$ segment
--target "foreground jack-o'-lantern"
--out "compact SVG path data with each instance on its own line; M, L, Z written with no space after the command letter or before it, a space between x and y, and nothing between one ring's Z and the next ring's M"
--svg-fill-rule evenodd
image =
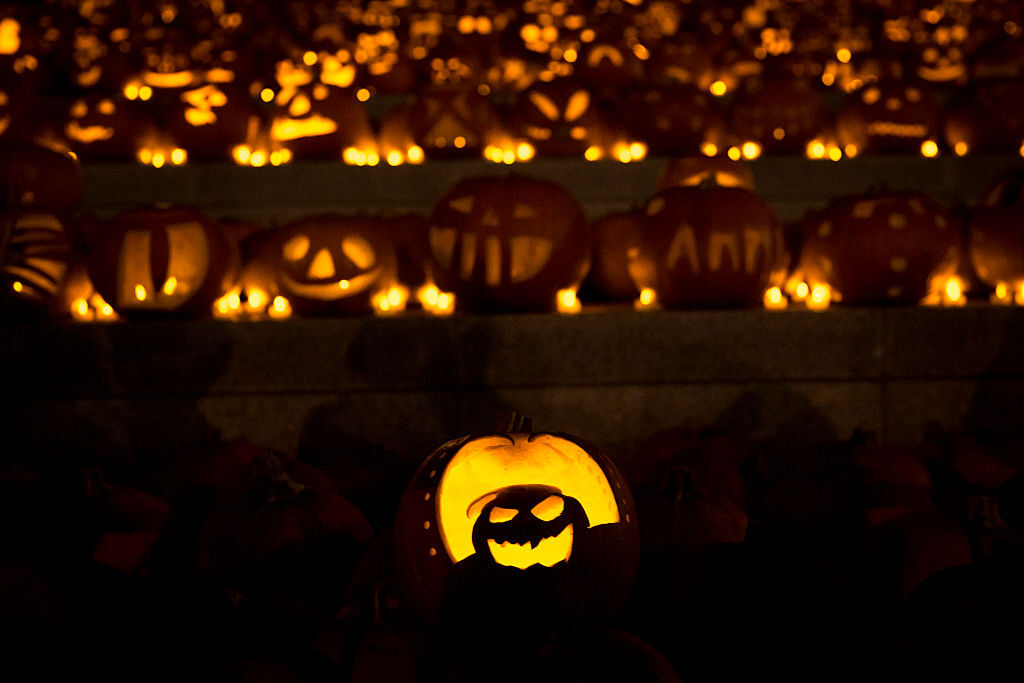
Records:
M554 308L558 290L577 288L589 268L590 244L588 225L581 208L569 192L553 182L517 176L468 178L459 182L438 201L430 217L431 270L437 286L444 291L455 293L458 307L472 310L514 309L550 310Z
M31 212L8 209L0 213L0 313L7 315L45 315L48 305L58 294L66 276L71 258L71 239L64 221L52 213Z
M89 247L88 271L95 288L118 313L126 317L143 317L209 314L212 302L223 293L232 263L229 243L219 225L199 211L185 207L146 207L122 212L102 225Z
M821 212L808 217L803 230L799 262L796 269L811 288L821 285L827 286L831 299L850 304L916 303L925 296L933 279L945 273L953 274L959 259L960 239L946 211L928 196L916 191L879 191L872 193L837 198Z
M969 228L969 254L975 271L982 282L995 289L995 299L999 301L1024 303L1024 170L1006 171L994 182L973 212Z
M305 217L282 226L273 237L278 292L288 300L293 311L304 314L353 313L370 311L374 297L395 284L397 266L393 248L384 233L373 219L355 216L318 215Z
M908 84L901 81L882 81L850 94L845 98L836 118L836 135L846 154L852 156L861 153L920 153L931 157L938 152L937 143L940 133L941 110L932 92L923 84Z
M588 616L603 617L618 608L629 589L636 567L638 529L632 496L613 463L597 449L565 434L520 431L456 438L437 449L420 466L402 497L394 527L394 550L400 588L414 610L429 621L488 614L522 621L573 620Z
M759 304L774 275L786 267L786 257L781 224L767 203L751 191L738 187L724 187L708 184L702 186L674 187L662 190L648 202L639 245L630 259L630 273L639 290L649 291L659 304L666 307L738 307Z

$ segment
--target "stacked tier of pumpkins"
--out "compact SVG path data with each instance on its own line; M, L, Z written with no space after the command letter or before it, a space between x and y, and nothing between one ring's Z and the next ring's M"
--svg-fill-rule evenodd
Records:
M283 318L293 315L387 314L404 311L411 300L432 313L520 311L580 312L583 303L631 303L638 308L783 308L795 302L818 310L835 301L856 305L931 303L953 305L966 303L965 291L1003 303L1024 302L1023 174L1005 171L969 216L955 215L921 192L880 190L835 199L786 230L769 205L754 192L750 172L742 163L702 158L678 159L667 167L660 186L641 209L589 221L572 194L554 182L519 175L467 177L441 195L429 216L311 215L274 227L211 217L191 207L144 206L104 219L80 213L81 182L73 159L37 146L0 146L0 181L5 191L2 252L4 317L51 316L89 320L166 317Z
M52 0L45 3L0 3L0 139L32 140L75 151L83 160L134 160L157 166L217 160L255 166L284 164L293 159L343 159L349 164L415 163L431 157L474 156L507 163L554 155L632 161L650 154L670 156L699 154L752 158L763 152L837 159L868 153L1018 153L1024 141L1024 123L1017 112L1024 93L1024 10L1012 0L924 0L900 2L609 0L591 3L564 0L306 1L271 3L243 0L115 2Z

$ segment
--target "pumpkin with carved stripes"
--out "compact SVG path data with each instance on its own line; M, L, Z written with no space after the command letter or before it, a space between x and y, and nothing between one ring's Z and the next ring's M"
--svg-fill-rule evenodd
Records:
M466 178L450 188L436 203L429 220L430 263L433 280L441 290L456 294L456 305L462 310L550 310L555 308L556 294L563 289L576 289L585 276L590 264L591 242L589 225L579 204L567 190L554 182L518 176Z
M758 305L773 278L785 268L787 259L781 224L769 205L752 191L738 187L722 187L712 184L665 188L647 202L639 243L628 256L630 274L637 288L666 308L722 308Z
M54 300L61 288L67 273L71 256L71 240L65 220L50 212L8 210L0 214L0 298L0 311L5 315L45 315L48 303Z

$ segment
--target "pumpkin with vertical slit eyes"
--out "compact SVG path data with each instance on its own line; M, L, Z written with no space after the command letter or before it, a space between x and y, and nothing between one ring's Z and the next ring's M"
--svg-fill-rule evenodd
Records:
M781 274L787 263L781 224L769 205L752 191L739 187L721 187L712 182L697 186L668 187L659 192L647 203L639 241L629 258L630 274L638 289L652 291L658 303L669 308L700 307L739 307L759 304L773 277Z
M429 232L432 277L441 290L454 293L458 307L468 310L553 310L558 290L577 287L589 268L591 245L589 227L582 209L567 190L552 182L518 176L468 178L459 182L440 198L430 215Z
M198 210L186 207L142 207L121 212L102 225L89 246L88 273L97 292L123 317L181 316L209 314L213 302L223 294L233 261L229 242L220 225Z
M625 481L610 459L595 447L567 434L518 431L460 437L441 446L422 463L403 495L394 526L394 547L398 584L411 607L428 622L491 616L542 628L551 619L556 621L608 616L621 605L635 574L638 548L638 528L633 500Z
M274 237L276 279L278 292L287 299L296 313L315 315L335 313L371 312L373 297L395 284L397 266L394 250L376 220L358 216L317 215L302 218L282 226Z

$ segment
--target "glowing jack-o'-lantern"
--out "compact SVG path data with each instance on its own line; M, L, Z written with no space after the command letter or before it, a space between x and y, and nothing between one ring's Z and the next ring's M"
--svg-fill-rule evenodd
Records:
M393 247L375 221L366 217L322 215L301 218L281 227L274 236L276 250L277 289L297 314L313 314L370 312L375 296L395 285L397 265Z
M933 157L938 151L937 143L940 132L941 110L932 92L923 84L908 84L901 81L882 81L847 95L836 117L836 135L846 154L852 156L861 153L917 153Z
M929 197L919 192L905 191L878 191L873 193L836 198L825 209L808 217L802 231L800 256L795 270L810 289L824 285L831 298L849 304L915 304L925 296L933 278L947 272L952 275L959 260L960 238L945 210Z
M88 271L95 288L118 313L126 317L141 317L209 314L212 302L223 293L232 263L229 243L219 225L197 210L183 207L130 209L113 217L100 228L89 247Z
M565 434L516 432L458 438L440 447L423 462L404 493L395 522L394 549L400 587L414 609L427 620L444 619L444 612L485 611L506 600L520 601L513 607L527 609L543 603L544 608L570 611L568 617L605 616L620 605L635 573L638 529L632 496L612 461L595 448ZM462 599L478 597L476 604L468 604ZM509 593L491 594L504 588Z
M979 204L973 211L969 228L969 247L970 259L979 278L987 285L994 288L993 300L1002 303L1014 302L1024 306L1024 219L1024 171L1012 170L1002 173L988 190Z
M275 112L270 129L270 139L272 143L282 145L290 150L296 159L338 159L342 157L343 150L351 146L358 146L373 138L371 126L363 105L348 91L321 83L312 83L299 86L285 85L274 98Z
M186 150L189 158L200 160L228 160L234 147L246 143L251 126L250 121L258 115L246 92L240 88L213 84L207 84L179 92L174 104L166 109L164 124L167 131L176 144Z
M57 296L66 276L71 256L71 240L64 222L54 214L9 210L0 213L0 311L17 315L46 314L49 303Z
M740 187L703 186L669 187L656 194L645 207L647 219L642 225L640 243L630 255L629 270L638 290L653 292L660 304L667 307L734 307L760 304L766 288L787 264L781 224L767 203L751 191Z
M459 88L430 88L420 92L409 108L407 122L412 139L430 157L479 156L489 134L498 127L497 117L489 100L473 89Z
M581 156L594 142L604 124L598 112L594 96L589 89L572 80L563 78L555 81L535 83L521 93L508 118L508 126L517 135L529 141L541 156Z
M100 94L89 94L77 100L70 106L68 119L64 127L64 134L75 153L83 160L111 160L124 161L135 160L138 152L144 145L143 141L157 137L156 126L133 102Z
M438 201L430 217L431 271L436 284L444 291L455 293L458 307L473 310L499 309L548 310L555 308L558 290L577 288L589 268L590 240L587 222L582 210L571 194L557 184L537 179L514 176L469 178L459 182Z

